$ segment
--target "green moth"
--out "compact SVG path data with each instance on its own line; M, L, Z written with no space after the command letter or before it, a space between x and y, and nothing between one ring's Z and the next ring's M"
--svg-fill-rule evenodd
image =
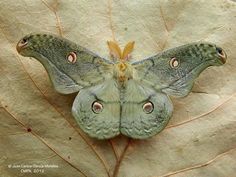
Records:
M132 62L129 56L134 46L134 42L128 43L122 52L119 47L115 42L107 42L113 57L113 61L101 57L82 47L64 38L48 34L29 34L20 40L17 45L17 50L22 56L33 57L43 64L48 73L53 85L58 92L65 94L79 92L74 101L72 109L72 113L82 130L92 137L100 139L108 139L116 136L122 134L135 139L144 139L152 136L163 130L167 124L173 112L173 106L169 96L185 97L191 91L194 81L204 69L210 66L218 66L223 65L226 61L226 55L222 48L210 43L192 43L170 49L148 58L138 61Z

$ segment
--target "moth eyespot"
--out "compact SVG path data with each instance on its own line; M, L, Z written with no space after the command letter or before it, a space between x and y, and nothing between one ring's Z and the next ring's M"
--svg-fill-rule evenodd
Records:
M174 56L173 59L172 57L169 63L171 68L175 68L179 66L179 63L178 58L177 60Z
M77 60L77 56L75 52L70 52L68 56L67 57L68 62L71 63L75 63Z
M148 114L149 114L154 110L154 106L152 102L148 101L150 102L145 103L143 106L143 111Z
M28 39L26 38L25 38L21 39L22 40L18 43L18 47L22 47L28 44Z
M223 50L221 48L217 47L216 46L216 51L217 51L219 55L223 55Z
M103 108L103 105L100 103L96 101L94 103L93 101L92 107L92 111L97 114L101 112L102 112Z
M222 48L216 47L217 54L221 57L223 58L227 58L226 54L223 50Z

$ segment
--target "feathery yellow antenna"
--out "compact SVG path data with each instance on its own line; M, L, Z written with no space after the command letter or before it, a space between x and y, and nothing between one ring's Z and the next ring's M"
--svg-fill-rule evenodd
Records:
M129 58L129 54L133 51L135 42L134 41L130 41L132 42L127 43L125 47L124 48L121 59L126 60Z
M126 45L123 50L122 52L119 46L116 42L112 41L107 41L108 46L110 51L111 56L117 59L124 60L128 60L130 53L133 51L135 42L133 41L130 42L126 44Z
M120 49L119 45L115 42L111 41L107 41L108 47L109 47L110 53L113 57L117 59L121 59L122 55L121 49Z

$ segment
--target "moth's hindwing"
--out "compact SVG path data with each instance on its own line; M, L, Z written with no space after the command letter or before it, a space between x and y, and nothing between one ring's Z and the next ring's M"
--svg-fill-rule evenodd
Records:
M92 137L100 139L106 139L111 138L119 134L120 134L119 125L120 127L120 104L119 91L117 87L117 83L113 79L108 80L102 84L97 85L86 89L82 89L78 94L73 104L72 112L82 130Z
M137 139L142 139L150 137L156 134L165 128L172 114L173 108L171 101L166 94L160 92L156 92L156 91L148 87L143 84L139 84L132 80L130 80L127 85L122 102L121 119L121 126L120 130L122 134Z

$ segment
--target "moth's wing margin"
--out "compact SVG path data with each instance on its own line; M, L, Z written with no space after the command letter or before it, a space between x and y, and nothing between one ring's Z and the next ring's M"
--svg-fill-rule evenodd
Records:
M103 81L107 78L111 77L112 71L110 66L113 64L112 61L107 60L72 42L64 38L55 35L49 34L29 34L20 40L17 46L17 51L23 56L36 58L37 60L41 62L47 71L55 89L60 93L67 94L79 91L82 88L94 85ZM69 62L68 60L69 54L71 57L75 57L76 62ZM27 45L22 45L22 42L27 41Z

